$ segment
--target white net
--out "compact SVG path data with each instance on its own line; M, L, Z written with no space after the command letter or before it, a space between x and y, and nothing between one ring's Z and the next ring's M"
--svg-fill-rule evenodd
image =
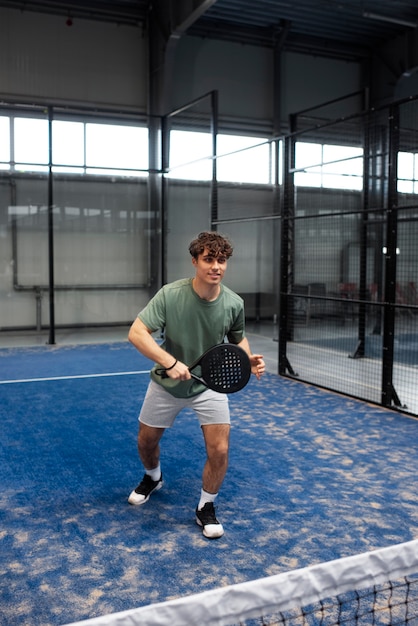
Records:
M327 562L265 578L212 590L190 596L78 622L77 626L224 626L254 625L273 626L280 624L291 626L302 626L357 624L361 626L403 625L418 626L418 539L382 549Z

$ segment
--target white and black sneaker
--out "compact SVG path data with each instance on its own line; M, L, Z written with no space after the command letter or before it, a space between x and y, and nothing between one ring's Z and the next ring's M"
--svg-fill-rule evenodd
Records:
M148 474L144 474L143 478L139 485L132 491L128 499L128 502L133 505L141 505L148 501L151 494L155 491L159 490L163 485L162 473L158 481L154 481Z
M222 524L216 519L214 504L211 502L207 502L201 510L196 509L196 523L202 527L202 531L204 536L211 539L218 538L224 534L224 530Z

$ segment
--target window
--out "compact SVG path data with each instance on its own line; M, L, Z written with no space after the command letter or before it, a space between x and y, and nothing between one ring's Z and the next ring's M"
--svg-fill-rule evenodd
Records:
M14 120L14 151L15 169L22 171L47 171L49 159L48 121L44 119L24 118L15 117Z
M53 120L52 125L52 149L54 166L53 171L59 172L74 173L81 172L80 168L84 168L84 123L78 122Z
M322 151L322 146L319 144L297 142L295 148L295 164L297 171L294 177L294 182L296 186L321 187L321 173Z
M54 172L77 173L88 173L104 175L133 176L146 175L148 166L148 129L144 127L60 120L52 120L52 160ZM49 121L45 119L26 117L12 118L13 128L15 169L19 171L47 172L49 164ZM10 169L10 117L0 117L0 169Z
M217 180L240 183L267 184L272 183L272 146L265 138L218 134L217 139ZM210 133L173 130L170 133L170 155L169 159L170 169L169 176L173 178L207 181L212 179L212 139Z
M398 171L397 175L398 179L398 184L397 188L400 193L418 193L418 154L414 153L400 152L398 154Z
M217 162L217 178L221 181L229 181L241 183L271 184L273 171L272 168L272 144L261 138L248 137L242 136L219 135L217 142L218 154L220 155Z
M0 170L6 170L10 169L10 121L9 117L4 116L0 116Z
M86 123L86 168L88 173L111 175L138 175L138 170L146 170L148 166L148 129L128 126L92 123Z
M363 185L363 149L355 147L331 145L323 145L322 187L344 189L361 190Z
M295 179L295 185L300 186L361 190L363 183L363 149L357 147L297 142L295 149L295 164L296 168Z
M211 158L212 150L212 140L210 133L174 130L170 132L170 152L169 157L170 177L181 179L208 181L212 178L212 162Z
M116 124L76 120L52 120L52 167L54 172L67 173L83 173L108 176L147 176L149 141L147 128L120 123ZM361 190L363 183L363 149L359 147L303 142L295 142L295 186L355 190ZM273 184L276 153L276 144L262 137L217 134L217 180L226 182L256 184ZM47 172L49 164L49 121L43 117L12 116L0 115L0 170L14 169L18 171ZM212 137L210 133L184 130L171 130L170 135L169 176L183 180L210 181L212 177ZM402 193L418 193L418 153L398 152L398 191ZM282 183L282 168L281 149L279 149L279 182Z

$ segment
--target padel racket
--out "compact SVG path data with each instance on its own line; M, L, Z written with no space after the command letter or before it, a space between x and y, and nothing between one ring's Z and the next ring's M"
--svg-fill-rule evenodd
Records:
M214 346L206 351L189 369L192 378L200 382L209 388L219 393L233 393L242 390L248 382L251 374L251 366L249 358L246 352L235 344L223 343ZM164 377L168 376L165 369L156 369L156 373ZM192 371L200 367L201 374L198 375Z

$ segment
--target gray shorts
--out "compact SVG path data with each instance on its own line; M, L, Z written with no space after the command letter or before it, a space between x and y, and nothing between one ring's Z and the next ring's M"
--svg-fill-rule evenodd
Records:
M228 397L224 394L218 393L208 389L201 393L190 398L178 398L173 396L160 385L151 380L148 387L139 416L139 421L144 424L149 426L161 428L170 428L173 424L176 417L182 409L189 408L195 412L199 420L200 425L219 424L230 424L230 415Z

